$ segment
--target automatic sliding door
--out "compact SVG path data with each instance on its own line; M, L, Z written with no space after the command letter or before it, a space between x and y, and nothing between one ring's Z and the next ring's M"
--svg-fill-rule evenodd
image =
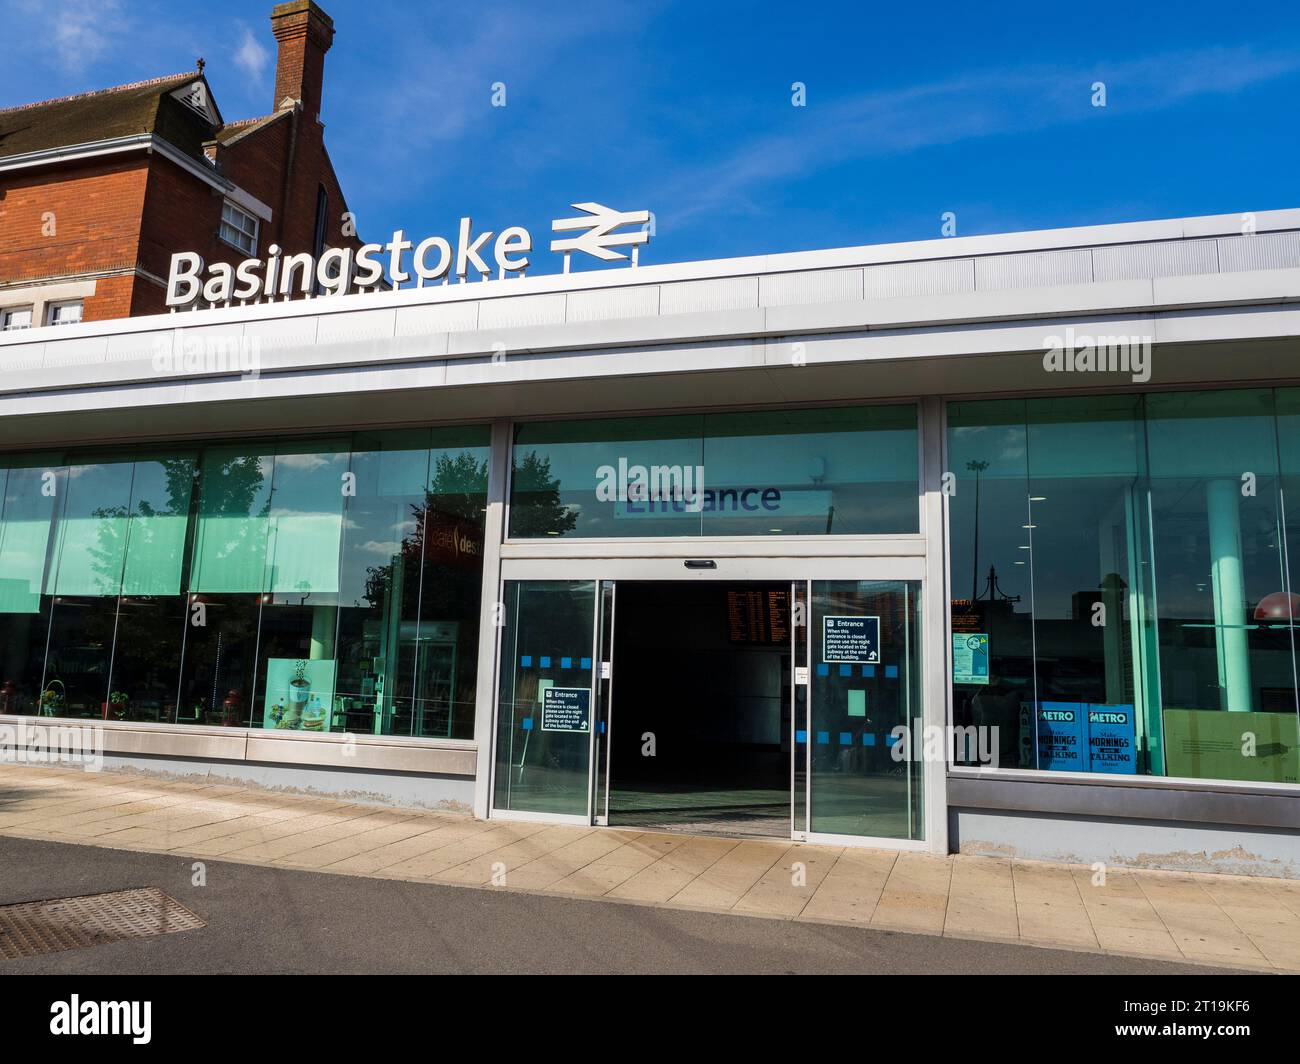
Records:
M494 809L590 818L592 744L595 676L595 628L597 605L596 581L506 581L502 625L494 793Z
M596 669L597 673L595 684L596 698L594 746L595 750L593 782L593 807L595 824L607 825L609 806L610 742L612 721L613 655L615 608L615 583L611 581L600 581L600 630L597 645Z
M810 685L808 615L809 611L809 581L801 580L791 584L791 680L789 688L791 705L791 812L792 834L801 835L808 831L808 700Z
M811 718L807 735L810 765L809 831L815 833L906 839L922 839L922 765L920 736L910 735L921 712L920 626L917 612L921 589L918 581L813 581L810 608L812 649Z

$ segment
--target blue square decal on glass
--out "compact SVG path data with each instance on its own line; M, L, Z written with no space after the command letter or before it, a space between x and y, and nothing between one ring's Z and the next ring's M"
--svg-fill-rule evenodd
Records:
M532 666L532 655L524 655L520 657L520 666L523 668L528 668Z
M539 663L541 668L545 669L551 667L551 658L548 656L542 656Z
M565 669L571 669L573 660L571 657L562 657L561 660L560 668Z
M887 665L885 668L885 678L894 679L898 677L898 666L894 665Z
M829 744L829 731L817 731L817 743L821 745L825 745Z
M806 730L796 730L796 743L807 743L808 734Z
M526 731L531 731L533 728L533 722L532 718L524 718L521 722L522 729Z
M839 675L842 677L850 677L852 674L852 668L850 664L841 664L839 667Z
M861 667L862 676L866 678L875 678L875 666L868 664Z
M896 735L891 732L885 736L887 746L892 746L901 741L901 736Z
M589 657L582 657L580 660L580 667L584 670L590 670L592 665L592 659Z
M876 746L876 735L873 733L864 733L862 736L862 744L865 746Z
M839 744L843 746L852 745L852 734L849 732L839 732Z
M819 663L816 668L817 676L829 676L829 665L825 663Z

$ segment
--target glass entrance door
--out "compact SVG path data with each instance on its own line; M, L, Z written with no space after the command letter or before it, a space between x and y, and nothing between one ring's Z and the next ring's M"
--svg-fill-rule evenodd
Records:
M917 840L923 838L923 736L916 734L921 724L920 581L875 581L815 580L810 582L810 695L806 738L808 834Z
M595 651L598 583L590 580L506 580L502 602L500 660L493 798L493 810L521 814L540 814L549 818L591 820L591 774L596 684Z
M924 838L922 701L920 579L834 579L844 568L893 575L894 569L847 561L812 569L832 579L773 580L789 562L773 559L736 574L681 578L679 568L632 562L532 563L508 567L503 585L492 812L514 818L801 838L848 837L918 841Z

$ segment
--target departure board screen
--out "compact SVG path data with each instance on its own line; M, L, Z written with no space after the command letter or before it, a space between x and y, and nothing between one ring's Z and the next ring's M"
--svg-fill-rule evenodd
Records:
M727 593L729 635L731 643L762 645L779 645L789 642L790 599L789 590L758 588L754 589L729 589Z

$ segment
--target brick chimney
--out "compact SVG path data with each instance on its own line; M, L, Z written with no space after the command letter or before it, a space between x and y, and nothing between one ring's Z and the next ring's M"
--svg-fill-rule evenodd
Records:
M334 33L333 20L312 0L292 0L275 6L270 14L273 32L278 44L273 110L281 110L287 99L300 101L304 115L311 119L319 118L322 95L324 58L332 43Z

